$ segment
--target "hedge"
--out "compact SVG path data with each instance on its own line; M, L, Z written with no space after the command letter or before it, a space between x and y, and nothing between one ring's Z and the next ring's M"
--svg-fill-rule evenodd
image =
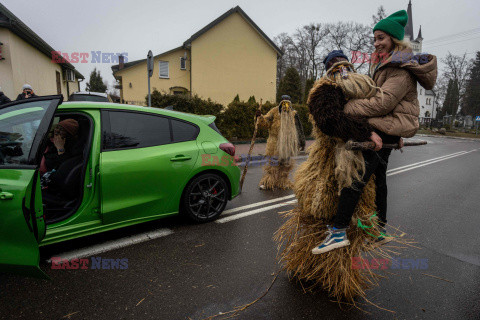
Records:
M251 139L254 131L254 120L256 111L259 105L253 96L247 102L239 101L235 99L226 108L222 105L208 100L204 100L196 96L191 97L187 95L173 95L163 94L155 89L152 93L152 107L163 108L170 106L176 111L184 112L202 115L213 115L217 117L215 122L217 127L226 138L233 141ZM304 128L305 136L310 136L312 130L312 126L308 119L308 106L296 104L292 106L298 113ZM273 103L267 102L262 105L262 114L266 114L270 109L276 106ZM257 134L257 138L268 138L268 132L266 128L259 128Z

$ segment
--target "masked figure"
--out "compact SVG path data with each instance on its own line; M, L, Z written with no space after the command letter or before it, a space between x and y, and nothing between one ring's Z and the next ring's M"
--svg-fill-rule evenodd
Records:
M305 148L305 139L302 126L297 113L293 108L289 96L282 96L282 100L277 107L272 108L265 116L259 115L258 121L260 126L266 126L269 130L269 136L267 142L266 149L267 163L264 167L264 174L260 182L259 188L263 190L288 189L292 187L292 183L289 179L289 174L293 168L294 164L294 158L298 152L298 148Z
M284 246L280 256L286 270L301 281L310 281L311 288L320 287L327 290L337 299L347 298L351 302L355 296L364 295L364 288L375 275L371 271L352 268L352 264L365 249L369 240L373 241L379 232L376 218L373 214L375 210L375 186L372 180L368 181L353 217L369 229L367 234L362 228L351 228L348 232L351 242L350 246L319 255L313 255L311 251L325 235L325 231L336 213L340 191L345 187L351 186L353 182L362 178L362 173L365 168L364 160L361 151L346 150L345 144L348 140L367 141L373 130L365 118L350 116L342 111L348 99L368 98L376 94L378 90L371 78L357 73L342 52L340 57L336 56L334 61L327 61L328 70L326 75L315 83L309 94L307 103L309 108L315 142L308 148L309 158L301 164L295 174L293 188L298 202L297 206L286 214L287 222L276 232L275 239Z

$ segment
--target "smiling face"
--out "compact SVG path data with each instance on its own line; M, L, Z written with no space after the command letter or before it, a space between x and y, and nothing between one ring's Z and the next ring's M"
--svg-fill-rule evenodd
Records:
M374 33L374 46L376 50L375 51L380 54L387 54L393 50L394 46L393 42L390 36L386 33L382 31L378 30L377 29Z

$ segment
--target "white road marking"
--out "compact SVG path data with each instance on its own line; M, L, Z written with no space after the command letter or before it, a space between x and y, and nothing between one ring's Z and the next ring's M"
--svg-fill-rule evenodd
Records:
M74 259L83 258L113 250L121 248L151 240L162 237L167 236L173 233L173 231L165 228L166 229L160 229L116 240L110 241L100 244L60 254L55 256L60 258L69 260ZM46 262L51 263L51 258Z
M298 201L295 199L290 201L284 202L266 207L261 208L237 214L228 216L224 218L221 218L214 221L217 223L224 223L239 219L248 216L256 214L262 212L271 210L296 203Z
M479 150L480 149L474 149L469 151L463 151L450 154L443 156L430 159L407 165L391 169L387 171L387 176L389 176L404 172L435 163L441 161L446 160L463 155ZM298 202L295 198L294 200L281 203L237 214L226 216L228 217L221 218L215 221L217 223L224 223L232 221L249 216L255 214L275 209L281 207L289 205ZM288 196L266 201L255 203L248 205L240 207L227 210L225 213L230 213L235 212L273 202L286 199L295 197L295 195Z
M293 194L291 195L277 198L265 201L255 203L243 206L230 209L227 210L222 213L222 215L240 211L252 208L271 203L289 199L293 198L296 196Z
M56 256L67 260L83 258L121 248L173 234L173 231L165 228L128 237L117 240L107 242L89 247L76 250L60 254ZM480 150L480 149L475 149L468 151L462 151L439 157L395 168L387 171L387 176L393 175L411 170L438 162L456 157ZM294 199L292 200L279 203L269 206L228 216L214 221L217 223L225 223L263 212L294 204L298 201ZM267 204L289 199L294 198L296 195L290 195L269 200L259 202L239 207L234 208L224 211L224 214L229 214L247 209L253 208ZM51 258L46 261L51 264Z
M460 156L476 151L476 149L474 150L472 150L454 155L453 155L435 160L436 161L431 161L427 163L423 163L415 166L389 173L387 173L387 176L391 176L396 174L404 172L418 168L428 165L438 162L450 159L456 157Z
M387 173L403 169L405 168L414 166L425 163L428 163L435 160L440 159L441 159L456 155L467 153L467 151L463 151L459 152L443 156L426 160L411 164L387 170Z

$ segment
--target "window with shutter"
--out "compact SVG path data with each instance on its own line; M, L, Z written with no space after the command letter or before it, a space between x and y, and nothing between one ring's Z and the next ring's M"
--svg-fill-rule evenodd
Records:
M160 61L159 64L159 77L162 78L169 78L169 62L167 61Z

